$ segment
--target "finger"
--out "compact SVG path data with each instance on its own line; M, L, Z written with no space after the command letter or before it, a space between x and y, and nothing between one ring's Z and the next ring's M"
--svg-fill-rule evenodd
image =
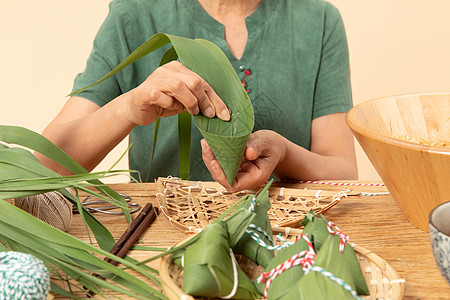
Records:
M200 111L207 117L210 118L214 117L216 115L215 108L213 104L205 90L205 84L208 84L203 79L196 74L188 70L190 73L187 74L183 72L180 76L185 83L188 88L195 97L196 97Z
M161 87L162 92L174 98L184 106L189 113L193 115L197 115L200 111L197 98L187 86L183 79L178 74L169 80L165 80L165 87L163 84Z
M248 189L250 189L263 184L267 181L266 175L264 171L252 162L246 162L240 169L237 175L236 174L235 182L232 187L233 192Z
M202 152L202 157L204 161L206 166L210 172L213 179L223 186L228 190L230 187L229 183L223 170L219 163L215 157L211 149L207 143L204 139L201 140Z
M221 119L227 121L230 119L230 115L229 111L227 107L220 97L216 94L212 87L200 76L196 73L183 66L181 63L175 63L168 66L171 70L178 71L183 74L187 76L185 81L187 85L191 91L198 99L200 108L204 115L208 117L212 117L216 115Z
M150 97L152 98L151 105L156 105L169 110L173 110L177 111L183 107L184 106L171 96L165 93L164 93L157 89L153 89L150 93Z
M210 85L205 81L204 88L205 91L208 96L208 98L211 102L214 108L215 112L216 115L221 119L225 121L231 120L230 119L230 113L228 108L223 101L216 93Z
M247 160L253 161L251 160L256 160L259 156L256 152L255 148L252 146L247 146L244 154L244 158Z

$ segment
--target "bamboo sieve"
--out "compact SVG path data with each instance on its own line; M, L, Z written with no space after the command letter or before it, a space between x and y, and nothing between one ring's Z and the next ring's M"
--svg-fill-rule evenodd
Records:
M235 203L243 196L251 193L255 194L258 190L248 190L237 193L229 193L219 184L215 182L198 182L181 180L173 177L157 179L157 198L160 210L168 219L173 226L187 233L193 233L205 227ZM289 189L272 185L269 189L269 197L272 206L268 213L272 226L279 227L299 227L300 223L309 211L313 211L317 213L323 213L339 203L343 197L360 195L344 187L341 191L327 191L308 189Z

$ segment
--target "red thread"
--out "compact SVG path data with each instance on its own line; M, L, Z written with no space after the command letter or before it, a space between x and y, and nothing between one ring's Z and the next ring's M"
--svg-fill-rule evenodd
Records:
M268 290L270 285L275 278L283 272L294 266L301 265L304 271L308 272L314 263L316 255L312 244L308 238L307 235L302 233L296 240L296 243L299 238L303 238L306 242L309 249L296 254L284 262L273 269L269 272L265 272L261 274L259 281L266 284L264 292L264 296L267 300Z
M327 225L327 228L330 233L334 235L336 235L340 237L340 241L339 250L342 254L343 253L345 244L349 239L349 236L343 233L333 222L329 221ZM334 227L334 231L333 229Z
M380 183L355 183L337 182L332 182L314 181L309 181L311 180L303 181L305 180L296 181L299 183L303 183L320 184L328 185L345 186L385 186L384 184Z

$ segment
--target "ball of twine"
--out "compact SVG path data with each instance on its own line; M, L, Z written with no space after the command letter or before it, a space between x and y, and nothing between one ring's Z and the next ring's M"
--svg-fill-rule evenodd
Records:
M0 252L0 299L32 299L39 300L48 298L50 290L50 278L48 269L41 260L29 254L10 251L8 252Z
M42 194L18 198L15 199L15 205L25 211L39 219L63 231L67 231L70 227L73 213L72 210L72 204L60 193L56 191L53 191Z

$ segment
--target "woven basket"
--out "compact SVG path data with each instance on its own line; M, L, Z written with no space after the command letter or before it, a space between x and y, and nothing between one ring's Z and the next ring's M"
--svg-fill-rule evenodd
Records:
M361 297L364 299L386 299L399 300L403 298L405 286L405 280L400 278L394 269L384 260L372 252L358 245L352 245L359 261L363 274L371 295ZM164 293L171 300L186 300L203 299L201 298L195 298L182 292L183 278L183 272L181 268L173 262L169 255L162 258L160 266L160 276ZM241 268L249 277L253 281L264 269L250 260L242 256L237 255L236 257ZM293 241L302 231L299 229L274 227L273 230L274 235L281 233L287 241ZM180 245L188 240L188 238L177 244Z
M157 198L161 211L169 220L174 227L187 233L193 233L205 227L246 194L259 192L255 190L248 190L237 193L229 193L219 184L215 182L198 182L188 181L168 177L170 178L158 178L157 183ZM306 214L310 211L318 213L323 213L339 203L343 197L360 195L344 187L341 191L327 191L308 189L290 189L273 185L269 189L270 202L272 206L268 213L272 226L287 227L298 227Z

